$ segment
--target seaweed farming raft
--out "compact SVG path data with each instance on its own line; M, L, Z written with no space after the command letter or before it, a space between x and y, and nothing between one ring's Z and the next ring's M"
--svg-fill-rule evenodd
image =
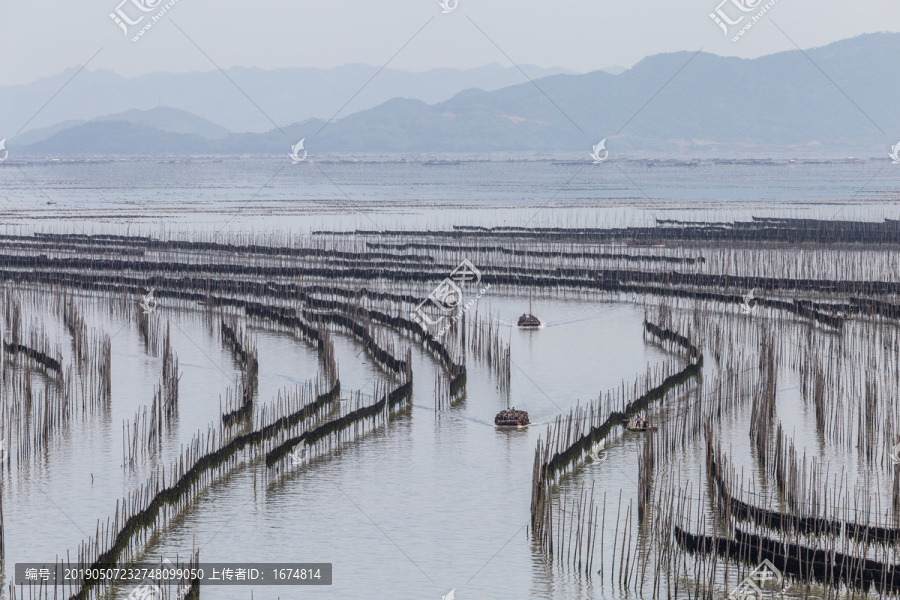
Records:
M533 468L529 536L535 565L578 578L599 597L719 598L765 558L797 588L796 597L900 596L900 471L892 459L900 436L900 283L896 278L900 228L895 220L882 223L759 218L748 222L658 222L656 227L518 228L454 227L444 231L317 232L309 236L275 235L168 239L123 235L4 235L0 271L3 332L0 341L0 471L4 486L42 470L78 422L110 423L112 346L134 332L138 350L155 365L147 398L122 431L122 466L131 482L71 559L97 566L130 564L170 528L182 527L199 494L244 467L272 488L289 481L291 471L316 468L350 447L365 454L370 432L413 424L423 390L412 391L413 368L434 367L435 428L446 410L455 419L473 407L495 417L493 426L513 429L510 436L496 435L484 416L478 421L485 436L515 448L534 426L526 411L509 407L511 353L500 327L542 327L541 319L510 307L537 292L559 303L610 304L635 313L635 348L641 333L648 362L584 404L570 397L538 441L533 460L511 452L509 470ZM232 371L212 420L188 431L178 452L179 419L200 404L195 385L179 394L181 316L207 327ZM432 294L463 257L484 268L478 281L497 295L505 313L478 319L478 304L439 332L426 324L450 317ZM261 398L273 336L284 349L298 343L319 360L298 385ZM334 339L372 370L373 386L342 391ZM87 584L56 591L10 589L10 597L97 599L111 595L106 585ZM0 558L21 551L2 521L12 504L0 494ZM466 394L469 381L496 383L498 396ZM502 499L525 510L528 497ZM88 327L99 313L107 327ZM153 303L138 304L151 289Z

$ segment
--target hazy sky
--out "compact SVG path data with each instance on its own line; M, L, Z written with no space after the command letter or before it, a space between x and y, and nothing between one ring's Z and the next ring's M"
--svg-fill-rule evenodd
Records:
M266 68L325 67L357 62L381 66L399 52L390 67L418 71L439 67L467 68L494 62L561 66L581 73L615 65L630 66L646 55L669 51L702 49L716 54L753 57L794 48L786 35L805 49L867 32L900 31L900 0L866 0L854 3L813 0L780 0L737 42L730 41L709 16L721 0L521 0L517 1L459 0L455 11L443 15L437 0L331 0L272 2L180 0L135 44L110 17L122 0L81 0L77 2L39 2L23 0L0 0L0 85L22 84L86 62L99 51L89 70L108 69L129 77L155 71L177 72L241 66ZM143 13L132 2L154 5L163 0L126 0L120 9L133 20ZM723 10L730 15L741 14L731 2L766 3L762 0L727 0Z

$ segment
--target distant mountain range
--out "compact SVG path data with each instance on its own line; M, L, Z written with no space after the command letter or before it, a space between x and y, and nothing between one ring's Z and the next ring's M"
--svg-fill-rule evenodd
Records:
M738 149L755 147L814 148L835 156L846 156L847 149L871 151L875 155L900 139L900 113L895 104L900 95L900 81L890 67L900 55L900 34L868 34L807 51L788 51L750 60L681 52L651 56L617 75L601 71L581 75L555 74L494 90L467 89L439 102L397 97L330 122L315 119L259 133L227 133L209 121L171 108L128 112L86 122L64 124L8 140L10 153L49 155L82 154L284 154L302 137L311 156L319 152L422 152L585 151L605 137L611 156L624 153L734 155Z
M527 80L517 67L493 64L471 69L436 69L418 73L388 68L353 64L329 69L293 68L270 70L236 67L219 72L155 73L133 78L126 78L107 70L77 72L76 68L25 85L0 87L0 137L11 137L24 126L53 95L62 90L28 125L28 129L50 126L63 121L88 120L133 109L145 110L161 106L176 108L198 115L231 131L240 132L250 131L261 132L280 126L313 118L331 118L349 101L339 116L374 107L396 97L414 98L430 103L443 101L466 89L495 90ZM562 69L523 65L521 69L533 79L567 72ZM611 67L609 72L621 72L622 67Z
M94 132L99 132L108 129L111 122L123 122L137 126L142 126L176 134L196 135L206 139L223 139L231 135L230 131L207 120L182 110L164 107L147 110L132 109L121 113L96 118L89 121L71 120L49 127L31 130L13 138L16 145L27 146L46 140L62 132L69 132L60 136L54 140L76 139L81 135L91 138ZM121 127L117 123L114 128Z

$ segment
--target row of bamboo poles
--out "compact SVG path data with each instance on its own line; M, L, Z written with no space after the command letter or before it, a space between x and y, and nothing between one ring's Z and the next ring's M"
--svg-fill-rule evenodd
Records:
M406 317L427 295L430 282L444 278L464 247L478 265L495 265L481 275L499 293L531 288L539 295L569 299L626 298L639 293L646 305L659 304L659 314L645 326L646 334L683 356L687 367L667 363L640 380L558 420L535 454L535 483L532 492L532 531L543 549L589 573L599 560L602 575L638 591L651 583L654 596L666 593L712 596L726 559L741 561L790 542L776 533L746 533L716 520L707 545L709 494L682 483L672 461L737 411L750 410L750 451L758 464L751 476L769 481L783 502L776 512L768 497L747 496L745 504L790 516L812 503L847 513L851 498L818 478L818 463L807 468L780 427L779 410L787 372L799 376L802 399L810 404L822 443L856 449L870 467L885 466L895 442L899 350L896 255L883 249L893 232L866 226L850 229L861 246L849 250L820 245L789 253L769 240L799 231L818 241L848 240L846 235L809 223L769 222L756 227L687 224L637 230L534 231L458 229L405 236L404 244L393 243L396 231L349 236L332 232L301 240L283 236L249 236L221 242L209 239L159 240L129 236L35 235L6 237L10 245L0 256L0 281L16 281L17 291L5 300L5 354L17 364L3 371L22 406L35 404L56 359L67 381L84 381L78 366L104 351L102 340L93 345L73 295L112 296L108 311L125 315L135 323L149 355L165 357L168 344L157 313L145 314L133 301L151 288L173 308L227 309L304 335L319 345L325 380L286 395L273 406L261 405L241 432L213 425L174 466L128 498L128 508L83 551L95 559L116 546L129 518L158 527L157 518L186 507L194 480L207 482L240 459L265 458L276 473L301 445L310 455L324 452L386 420L391 408L402 403L411 380L410 354L396 350L400 337L418 340L445 368L435 386L453 397L465 382L465 352L485 362L508 391L509 355L500 338L498 321L467 315L439 340ZM618 501L609 556L606 489L601 502L595 486L572 487L579 465L627 417L699 379L704 354L714 360L714 377L675 403L661 405L666 415L638 455L636 498ZM355 335L392 380L365 398L358 393L345 405L338 403L339 381L329 325ZM39 326L21 318L21 299L41 289L54 291L77 358L66 365ZM600 245L623 236L703 241L695 248L611 248ZM888 528L876 500L865 519L851 521L869 529ZM740 311L748 290L757 288L752 315ZM146 534L130 530L124 545L138 547ZM96 360L100 388L110 369ZM19 422L35 422L34 414L21 409ZM804 518L824 518L824 511L803 513ZM838 486L855 485L848 474ZM728 237L730 243L706 243Z
M575 504L576 512L568 514L565 497L554 502L553 490L558 481L573 469L614 431L625 425L628 420L644 411L654 402L662 400L698 376L702 368L702 354L688 338L672 330L646 321L645 330L648 334L683 350L689 359L681 370L666 362L661 369L651 370L629 390L624 387L607 394L605 403L601 399L584 407L576 406L565 419L560 416L548 431L546 440L539 439L534 461L531 508L532 533L549 555L563 559L579 570L592 571L594 552L599 527L602 565L605 529L605 496L602 516L598 519L598 509L593 502L593 492L587 502L581 495ZM650 490L643 482L637 504L638 519L644 516ZM652 451L649 447L639 467L639 479L648 482ZM621 548L619 574L627 570L631 560L630 544L627 558L624 539ZM633 517L630 501L625 516L625 532ZM612 559L614 565L616 540L614 542ZM618 529L620 513L615 522Z
M267 465L274 466L293 446L302 441L312 456L359 435L379 422L384 422L391 409L405 401L411 393L410 352L402 359L390 354L382 363L398 366L395 375L399 383L392 390L377 382L372 401L365 402L359 394L353 403L338 403L340 389L333 347L326 323L330 322L345 325L380 352L393 353L393 343L370 328L359 328L356 321L325 318L319 314L305 313L312 321L308 322L298 314L259 304L245 304L244 308L253 319L268 319L318 343L326 379L333 379L330 389L324 382L287 393L272 406L262 405L254 417L249 433L230 432L220 427L197 435L189 448L170 470L171 476L167 479L165 468L137 491L133 497L123 499L122 517L100 527L99 536L79 549L79 561L99 564L107 560L127 561L144 542L148 534L186 506L199 488L233 465L239 454L249 460L265 457ZM250 356L255 363L255 346L240 326L227 326L234 335L225 334L244 364ZM87 585L71 597L93 597L94 589ZM163 364L173 364L166 359L168 343L164 342Z

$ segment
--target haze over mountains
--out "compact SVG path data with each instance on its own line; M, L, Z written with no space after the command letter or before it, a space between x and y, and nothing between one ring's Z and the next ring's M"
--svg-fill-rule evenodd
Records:
M395 97L416 98L428 103L443 102L464 89L496 90L525 80L519 69L493 64L471 69L436 69L420 73L355 64L329 69L299 68L268 70L238 67L218 71L183 73L155 73L133 78L126 78L107 70L84 71L65 84L77 72L77 68L21 86L0 86L0 133L0 137L12 136L59 90L64 89L28 126L29 130L51 126L63 121L86 120L136 109L144 110L164 106L191 112L233 132L263 132L274 128L272 121L281 126L311 118L330 118L346 103L342 116L376 106ZM532 79L565 72L559 68L546 69L525 64L522 68ZM363 92L353 97L369 79Z
M517 71L519 83L491 89L462 89L450 92L453 85L433 71L414 81L406 76L382 73L356 98L367 97L368 107L353 111L353 103L332 123L317 119L254 133L229 133L238 113L250 106L262 120L266 117L242 96L216 94L191 114L170 108L127 112L87 122L74 122L8 139L11 152L42 155L115 154L284 154L302 137L308 152L408 152L585 151L604 137L612 153L696 154L710 151L726 155L738 148L768 147L817 149L828 155L845 156L847 147L875 154L900 139L900 82L896 65L900 50L900 34L867 34L811 50L783 52L750 60L681 52L651 56L622 73L551 74L528 81ZM333 87L299 93L265 83L261 71L239 83L261 108L279 125L292 120L289 113L332 115L357 91L359 79L331 72ZM153 77L182 77L186 98L201 98L199 81L215 74L231 86L220 73L176 76L145 76L146 95ZM485 74L454 75L456 85ZM385 90L411 90L419 90L412 98ZM0 101L12 91L0 88ZM67 102L69 88L56 101ZM383 101L372 105L372 97L380 95ZM378 94L369 95L378 81Z

